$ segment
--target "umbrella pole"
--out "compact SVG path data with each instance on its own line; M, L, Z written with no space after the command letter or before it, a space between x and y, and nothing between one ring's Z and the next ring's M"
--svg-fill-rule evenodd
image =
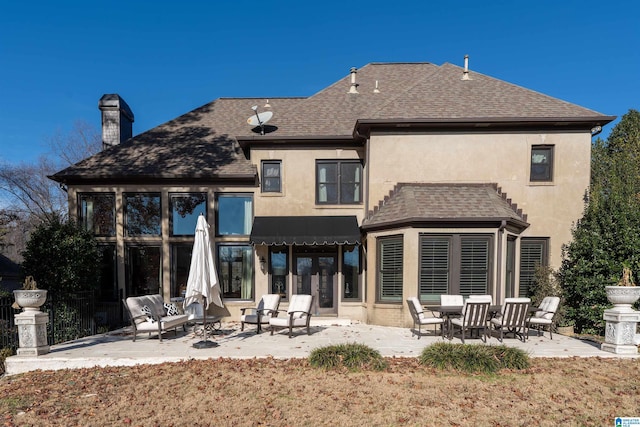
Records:
M207 314L206 305L207 307L206 301L206 297L203 297L203 330L204 340L198 342L193 344L193 347L198 349L207 348L217 347L219 345L215 342L208 340L207 324L207 320L206 318Z

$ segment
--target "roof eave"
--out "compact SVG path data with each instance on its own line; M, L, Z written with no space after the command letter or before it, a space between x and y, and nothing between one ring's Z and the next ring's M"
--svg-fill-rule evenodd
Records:
M354 134L364 138L368 136L372 129L386 130L399 128L426 129L436 130L443 129L485 129L498 130L544 128L557 128L567 130L590 130L596 126L603 126L616 119L616 116L587 116L583 117L489 117L467 118L423 118L361 119L357 120L354 129Z
M462 228L475 227L483 227L500 228L503 224L513 230L522 232L531 225L523 220L512 218L496 217L494 218L404 218L396 220L370 224L364 223L360 226L362 230L368 232L409 227L414 228L445 228L458 227Z
M258 179L256 174L228 174L220 175L216 174L204 175L188 175L190 176L168 174L150 175L97 175L91 176L75 175L54 175L48 176L48 178L61 184L70 185L103 185L107 183L111 185L137 183L152 184L156 184L161 181L165 184L170 183L175 184L198 183L230 183L248 185L257 185Z
M300 144L311 143L315 145L346 145L361 146L365 141L361 138L354 138L354 136L344 135L300 135L284 136L261 135L257 136L236 136L236 140L245 153L253 147L259 146L266 147L276 145L289 144L293 145Z

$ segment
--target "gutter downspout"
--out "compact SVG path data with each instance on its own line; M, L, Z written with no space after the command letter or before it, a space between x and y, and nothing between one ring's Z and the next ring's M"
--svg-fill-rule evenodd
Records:
M496 286L496 301L502 301L503 289L502 291L503 282L502 284L503 279L502 275L503 255L504 257L503 250L504 231L507 224L506 220L502 220L500 226L498 230L498 243L497 252L498 256L497 263Z

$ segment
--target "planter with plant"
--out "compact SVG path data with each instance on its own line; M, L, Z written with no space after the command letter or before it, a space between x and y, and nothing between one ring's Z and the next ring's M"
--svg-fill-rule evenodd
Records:
M638 354L638 348L636 342L636 330L638 322L640 322L640 313L632 308L633 304L640 298L640 287L636 286L634 280L633 273L629 265L626 262L623 266L622 277L618 282L617 286L606 286L606 295L608 300L613 304L612 308L604 310L603 318L606 322L605 333L605 341L601 346L601 350L620 354Z
M632 308L633 304L640 299L640 287L636 286L632 271L629 265L626 262L623 266L622 276L617 285L605 287L607 299L613 304L615 308L621 311L634 311Z
M34 280L32 276L27 276L24 281L22 289L13 290L15 302L14 307L17 308L22 308L26 311L39 311L39 308L46 302L47 292L46 290L38 289L36 281Z

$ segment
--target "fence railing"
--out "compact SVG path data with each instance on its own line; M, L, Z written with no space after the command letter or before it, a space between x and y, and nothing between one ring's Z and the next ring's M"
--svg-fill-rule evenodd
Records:
M18 347L18 333L16 325L13 317L21 311L12 307L14 300L13 296L7 296L5 297L0 297L0 349L5 348L9 348L15 351Z
M100 301L96 301L94 291L83 291L65 294L49 290L47 294L47 301L40 310L49 314L49 322L47 326L48 345L52 345L110 330L116 329L124 325L124 321L121 303ZM13 317L21 311L11 307L14 301L13 295L6 297L0 297L0 349L5 348L17 349L19 344L17 328Z

